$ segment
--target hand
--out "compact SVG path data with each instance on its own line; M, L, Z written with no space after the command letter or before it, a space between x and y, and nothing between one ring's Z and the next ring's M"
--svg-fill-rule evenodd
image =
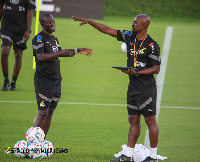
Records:
M65 52L64 56L67 57L72 57L76 56L75 51L72 49L66 49Z
M135 75L138 73L133 69L130 69L126 70L126 69L121 68L118 70L120 70L126 74Z
M23 40L25 40L22 42L26 42L30 37L30 31L26 31L24 34Z
M84 54L88 56L88 57L92 55L93 54L92 50L93 51L92 49L84 48L78 48L78 51L80 54Z
M83 22L79 24L79 26L89 23L90 20L88 19L82 18L78 18L74 16L71 17L75 20L73 21L79 21Z

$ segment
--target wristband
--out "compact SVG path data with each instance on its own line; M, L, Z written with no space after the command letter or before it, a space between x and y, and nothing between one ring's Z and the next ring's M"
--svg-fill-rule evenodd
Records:
M31 33L32 31L29 29L25 30L28 31Z
M78 50L79 49L75 48L75 54L78 54Z
M137 69L135 76L139 76L139 71Z

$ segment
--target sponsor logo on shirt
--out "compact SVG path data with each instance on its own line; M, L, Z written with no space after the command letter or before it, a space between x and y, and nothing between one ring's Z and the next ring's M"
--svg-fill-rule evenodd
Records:
M139 67L145 67L147 65L145 63L136 61L137 67L141 66Z
M133 49L130 49L130 55L134 56L133 55L137 52L140 52L137 54L144 54L144 50L146 50L146 48L143 48L138 51L134 51ZM134 54L134 52L135 52L135 53Z
M5 3L4 8L6 10L12 10L11 6L7 6Z
M52 48L53 52L57 52L58 50L59 45L58 44L57 40L55 40L56 46L52 46Z
M57 52L58 51L58 47L56 46L52 46L52 48L53 52Z
M24 11L25 13L25 7L21 6L19 6L19 11Z

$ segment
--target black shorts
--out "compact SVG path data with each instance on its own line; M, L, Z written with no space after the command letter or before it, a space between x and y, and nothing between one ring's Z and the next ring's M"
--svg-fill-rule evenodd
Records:
M148 90L147 91L134 94L132 96L128 95L127 96L127 105L128 115L132 115L141 114L145 117L156 115L156 106L157 94L157 90L155 87L154 89ZM130 91L130 86L129 89Z
M38 107L38 110L41 110L53 108L55 109L60 99L61 95L61 81L59 80L54 81L43 77L44 78L38 78L34 80L35 90Z
M1 46L12 46L12 42L13 44L13 49L20 49L24 50L28 47L26 47L26 42L23 42L24 33L26 32L14 32L10 30L4 28L2 29L1 30L1 39L2 41Z

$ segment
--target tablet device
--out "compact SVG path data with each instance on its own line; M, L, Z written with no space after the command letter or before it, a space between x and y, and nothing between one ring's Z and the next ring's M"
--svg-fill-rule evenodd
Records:
M112 66L112 68L118 69L122 68L123 69L127 69L125 70L130 69L138 70L138 69L133 67L129 67L117 66Z

